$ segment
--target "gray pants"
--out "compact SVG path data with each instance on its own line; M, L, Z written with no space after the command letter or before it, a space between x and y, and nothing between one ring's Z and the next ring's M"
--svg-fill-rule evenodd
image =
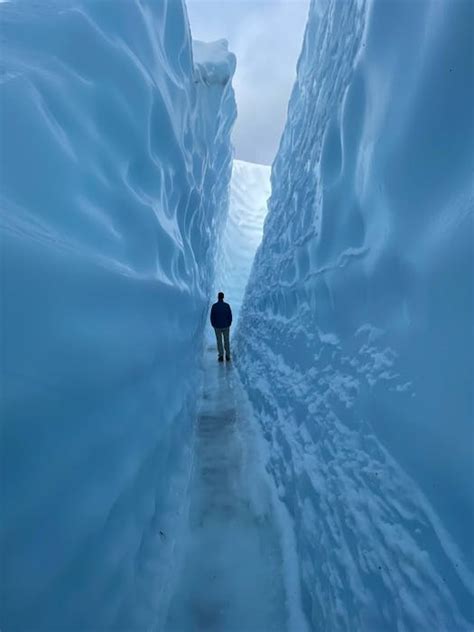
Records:
M218 352L219 356L224 356L224 347L225 349L226 356L230 356L230 350L229 337L230 327L224 328L214 328L216 336Z

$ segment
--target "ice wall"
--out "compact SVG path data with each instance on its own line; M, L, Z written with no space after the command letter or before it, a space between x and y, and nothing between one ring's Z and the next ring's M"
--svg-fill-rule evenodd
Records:
M468 630L474 623L473 602L473 330L472 169L474 163L472 2L340 2L312 2L286 127L272 173L272 195L262 245L258 251L241 312L236 360L271 449L270 467L282 498L294 518L306 615L315 631Z
M179 554L181 517L186 508L185 488L190 464L189 447L208 298L214 273L214 243L225 217L231 165L230 130L236 113L230 80L236 63L223 41L209 46L200 43L194 68L188 20L181 0L109 2L65 1L54 2L19 2L0 6L2 61L0 80L1 120L2 379L0 628L4 630L130 630L159 628L173 582L173 563Z

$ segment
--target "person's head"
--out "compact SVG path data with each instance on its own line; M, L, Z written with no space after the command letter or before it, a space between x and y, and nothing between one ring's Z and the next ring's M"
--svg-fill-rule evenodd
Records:
M219 292L218 295L218 299L219 301L223 301L224 297L224 293L223 292Z

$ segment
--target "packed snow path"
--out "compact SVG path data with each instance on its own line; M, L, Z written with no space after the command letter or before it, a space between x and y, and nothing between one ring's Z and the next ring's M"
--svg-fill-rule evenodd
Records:
M232 364L217 363L214 348L206 350L204 387L197 421L194 472L191 487L191 502L187 545L182 568L168 618L167 631L271 632L287 629L286 598L282 573L283 564L279 540L271 514L268 495L254 447L251 422L240 383Z

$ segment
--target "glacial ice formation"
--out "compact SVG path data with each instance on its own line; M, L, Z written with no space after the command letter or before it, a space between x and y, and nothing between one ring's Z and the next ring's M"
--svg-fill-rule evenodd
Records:
M208 299L214 275L215 241L225 219L232 156L229 135L236 113L231 80L236 61L222 41L208 47L198 42L194 68L189 26L181 0L103 2L58 0L54 2L19 2L0 5L2 60L0 80L2 161L1 176L2 318L1 569L0 588L1 630L73 630L146 629L159 624L172 588L182 517L186 512L191 440Z
M474 627L473 492L473 307L472 176L474 137L473 3L469 0L408 2L317 0L312 2L287 123L272 173L272 198L241 309L243 287L261 233L268 187L268 168L234 162L230 216L226 224L232 156L229 134L236 112L231 80L236 62L224 41L192 44L183 1L19 0L0 6L2 60L0 66L2 331L0 589L0 629L12 631L162 630L166 622L198 621L204 604L194 601L185 613L180 606L205 590L211 624L216 596L230 601L234 586L245 587L228 609L229 627L256 620L252 612L278 627L290 612L288 631L314 630L376 632L415 630L463 632ZM238 317L235 360L258 424L242 415L248 400L232 367L210 364L199 422L195 423L209 297L223 288ZM214 575L213 559L223 567L229 582L211 594L200 583L202 567ZM189 521L212 508L211 530L188 531ZM269 560L267 568L231 567L258 551ZM212 471L203 474L191 479L192 461L209 458ZM242 522L221 527L222 514L237 508ZM258 603L250 584L256 577L269 591ZM259 478L262 453L267 458L265 485Z
M285 130L272 172L272 193L264 233L244 299L237 335L236 361L269 445L269 469L295 523L305 612L314 630L433 630L466 631L474 625L473 497L473 214L472 173L474 140L473 3L463 0L455 2L343 2L312 2Z

